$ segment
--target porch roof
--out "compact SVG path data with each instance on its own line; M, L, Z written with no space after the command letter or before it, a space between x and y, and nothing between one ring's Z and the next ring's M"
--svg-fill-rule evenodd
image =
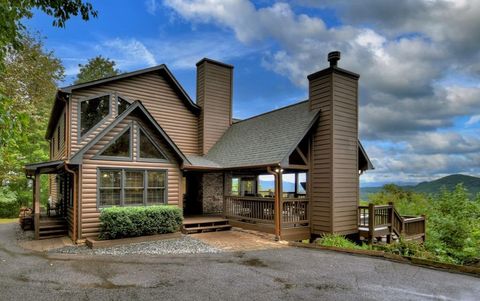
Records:
M210 150L205 156L187 156L190 162L192 163L191 168L221 168L225 169L258 166L279 165L294 151L296 147L306 135L319 116L319 110L309 110L307 100L299 103L247 119L236 122L228 129L222 137ZM190 166L184 166L188 169Z
M49 174L56 173L60 170L64 168L66 162L62 160L56 160L54 161L48 161L36 163L29 164L25 165L24 169L27 176L32 176L36 174L34 173L45 174Z

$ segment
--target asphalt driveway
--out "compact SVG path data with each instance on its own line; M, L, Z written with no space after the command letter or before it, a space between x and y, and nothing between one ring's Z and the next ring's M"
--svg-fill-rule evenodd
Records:
M330 252L289 247L245 252L230 252L215 254L171 256L88 256L39 253L26 251L15 245L15 224L0 225L0 300L166 300L380 300L478 300L480 293L480 278L423 268L372 258L355 256Z

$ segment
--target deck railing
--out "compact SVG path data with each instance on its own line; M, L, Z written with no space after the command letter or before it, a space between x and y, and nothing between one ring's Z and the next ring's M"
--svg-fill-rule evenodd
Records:
M358 206L358 222L360 229L364 228L368 229L368 239L371 240L378 233L387 233L387 235L395 234L398 236L402 236L406 238L419 239L425 240L425 216L401 216L395 208L392 202L388 205L375 205L371 204L368 206Z
M274 198L262 197L250 197L226 196L224 199L224 213L227 218L239 220L250 223L270 224L274 225L274 215L275 209ZM308 198L287 198L282 200L282 213L281 218L282 228L294 227L300 225L308 225L309 221L309 202Z

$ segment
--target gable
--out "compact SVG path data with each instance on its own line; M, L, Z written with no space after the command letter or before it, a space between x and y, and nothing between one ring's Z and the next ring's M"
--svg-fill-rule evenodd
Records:
M146 123L139 118L134 116L128 116L109 131L100 139L88 149L83 156L83 159L99 160L106 161L155 162L167 162L180 164L173 151L166 141L152 130ZM151 144L160 156L155 158L142 156L143 151L140 135L145 135Z
M116 97L119 96L131 102L140 100L145 107L183 152L188 153L198 153L198 118L197 113L181 98L175 89L171 79L169 80L165 75L158 72L150 72L90 86L82 87L71 90L71 142L72 153L75 153L85 145L99 133L110 123L115 119L119 112L119 107L116 101ZM111 95L110 114L96 127L84 137L81 136L79 109L80 104L83 100L106 94Z
M107 149L107 144L120 137L121 131L130 126L133 130L132 160L136 161L138 157L138 135L139 127L143 128L145 133L147 134L151 141L164 156L168 160L174 159L175 161L189 164L188 160L175 143L171 139L143 106L140 101L134 101L127 109L105 128L93 139L79 150L70 160L71 163L79 164L85 159L84 156L87 155L91 158L99 152ZM139 158L144 159L153 160L150 158ZM158 160L164 160L164 157Z

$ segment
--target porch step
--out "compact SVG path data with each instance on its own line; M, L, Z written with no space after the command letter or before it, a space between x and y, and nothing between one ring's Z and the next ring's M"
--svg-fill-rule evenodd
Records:
M215 226L208 226L198 227L186 228L184 227L182 231L185 234L189 234L205 232L222 231L229 230L233 227L230 225L217 225Z
M42 218L44 219L40 219L39 226L39 239L43 239L59 237L66 236L68 233L66 220L63 218Z
M210 219L203 220L200 218L198 219L194 219L186 220L183 225L182 229L182 233L187 234L218 231L230 230L232 227L227 219L220 218L216 219Z

